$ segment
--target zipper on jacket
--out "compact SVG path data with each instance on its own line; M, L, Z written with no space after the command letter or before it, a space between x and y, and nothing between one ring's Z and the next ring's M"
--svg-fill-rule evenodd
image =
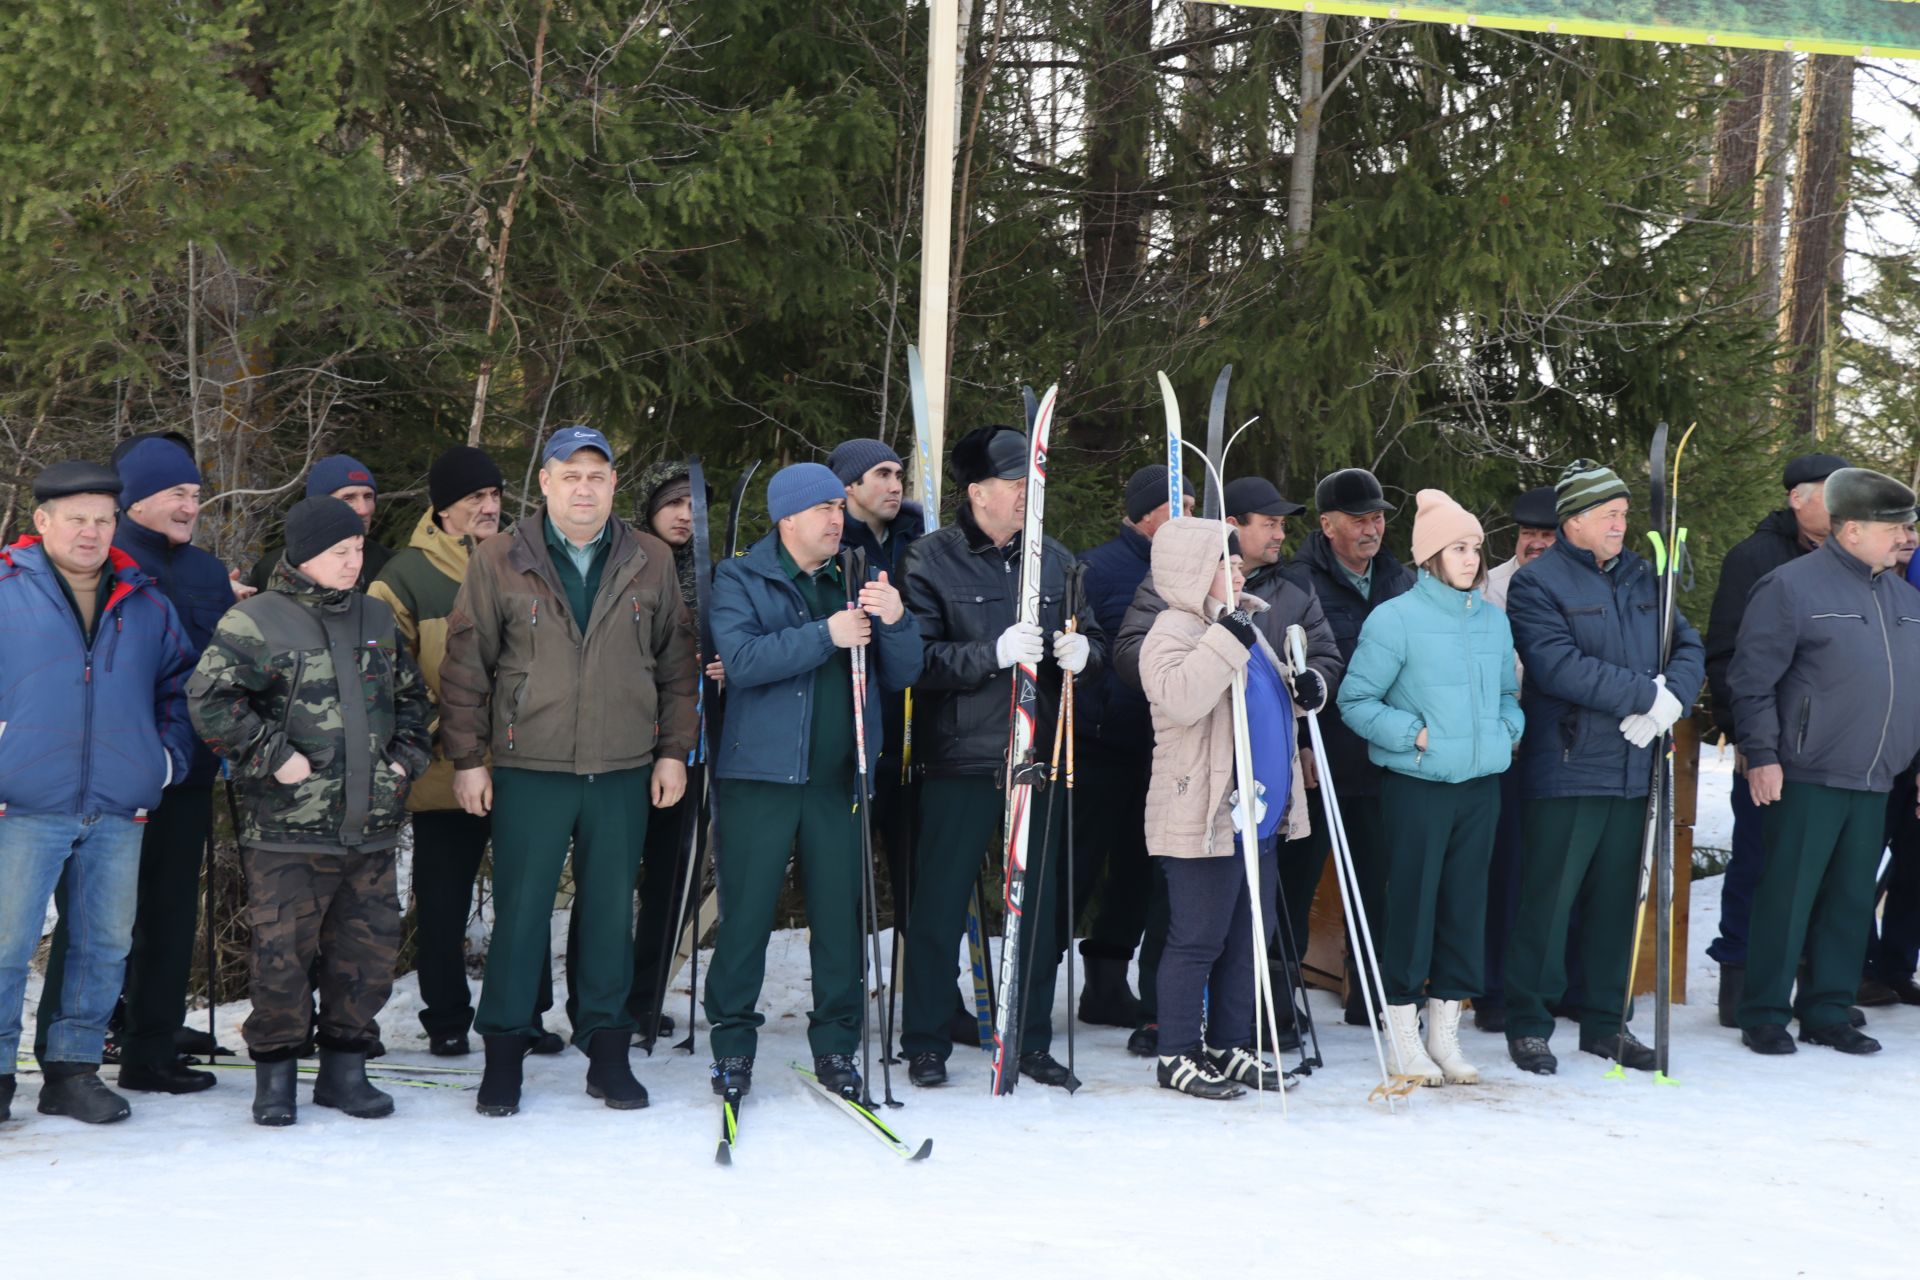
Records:
M1894 696L1896 692L1895 681L1896 677L1892 641L1886 625L1885 614L1877 593L1870 583L1869 590L1879 619L1887 665L1889 687L1882 727L1875 754L1866 774L1866 781L1870 787L1873 774L1882 756L1888 731L1890 727Z
M117 606L114 611L114 640L110 643L106 656L105 669L110 675L114 669L114 663L120 636L123 631L124 616L122 607Z
M1806 738L1810 721L1811 699L1809 695L1803 699L1796 740L1796 755L1804 754Z
M1474 667L1471 631L1471 592L1469 592L1467 606L1462 615L1462 635L1467 658L1467 682L1469 694L1470 717L1469 728L1471 747L1471 766L1475 777L1479 777L1479 711L1476 673ZM1433 746L1430 733L1429 747Z

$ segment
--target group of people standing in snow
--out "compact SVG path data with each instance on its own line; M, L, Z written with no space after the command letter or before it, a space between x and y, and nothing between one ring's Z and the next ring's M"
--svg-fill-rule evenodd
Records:
M571 864L566 1010L590 1095L619 1110L646 1106L630 1048L672 1027L659 1012L702 787L711 785L721 917L704 988L716 1093L751 1089L769 937L790 862L805 889L814 987L807 1033L821 1083L852 1096L867 992L860 825L871 810L904 939L901 1049L914 1085L934 1088L978 1025L954 981L969 899L1002 832L1011 668L1036 669L1035 741L1049 743L1071 678L1083 806L1068 884L1057 823L1038 824L1027 858L1043 907L1020 916L1026 989L1017 1071L1044 1086L1077 1083L1051 1050L1057 968L1084 918L1082 1020L1126 1026L1163 1087L1210 1099L1294 1083L1262 1049L1299 1043L1304 1005L1285 998L1274 1032L1255 1043L1257 967L1276 961L1291 993L1331 839L1316 790L1337 793L1363 908L1379 941L1387 1023L1400 1073L1430 1084L1478 1079L1459 1038L1465 1002L1523 1070L1552 1073L1555 1017L1574 1017L1582 1050L1647 1070L1653 1054L1622 1024L1652 752L1710 681L1714 716L1739 749L1735 849L1719 940L1723 1017L1757 1053L1792 1052L1792 1036L1856 1054L1879 1047L1854 1025L1882 848L1895 841L1894 885L1873 971L1891 999L1920 1000L1912 979L1920 916L1913 782L1920 763L1920 617L1911 490L1824 454L1787 464L1788 504L1729 556L1706 645L1682 616L1663 665L1656 572L1627 546L1631 492L1614 472L1585 460L1515 501L1516 554L1492 569L1481 522L1440 490L1416 493L1409 568L1384 549L1392 503L1367 470L1336 470L1314 488L1315 528L1287 559L1288 522L1307 511L1259 476L1225 484L1222 523L1175 509L1163 467L1130 478L1117 536L1078 556L1052 538L1042 548L1037 625L1017 613L1029 440L1014 427L979 428L952 449L953 522L905 502L901 459L882 441L861 438L775 473L763 492L771 532L716 567L696 562L691 469L656 463L635 484L632 521L615 514L615 450L597 429L573 425L543 444L537 510L508 528L494 460L465 446L436 458L409 546L390 556L367 536L379 492L370 471L344 455L321 460L251 585L192 544L202 482L184 440L140 437L106 465L63 461L36 478L35 531L0 554L0 914L0 1120L11 1112L27 975L50 896L59 910L34 1041L42 1112L107 1123L130 1109L98 1076L112 1023L122 1090L188 1093L214 1084L181 1053L180 1027L217 771L228 774L247 887L256 1122L294 1123L299 1059L318 1052L312 1103L371 1118L394 1110L368 1073L401 942L396 848L409 821L423 1028L434 1055L485 1054L476 1108L503 1117L521 1107L523 1057L566 1047L542 1022L552 1000L550 914ZM495 920L477 1008L463 951L477 873L490 849ZM1231 692L1245 693L1251 777L1237 776ZM1235 821L1253 814L1258 876L1245 873ZM1356 991L1346 1019L1373 1018Z

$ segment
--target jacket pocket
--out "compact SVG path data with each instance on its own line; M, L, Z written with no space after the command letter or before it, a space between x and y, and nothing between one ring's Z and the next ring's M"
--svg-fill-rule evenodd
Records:
M1810 727L1812 708L1812 696L1804 696L1801 701L1797 722L1795 742L1795 756L1799 757L1804 755Z

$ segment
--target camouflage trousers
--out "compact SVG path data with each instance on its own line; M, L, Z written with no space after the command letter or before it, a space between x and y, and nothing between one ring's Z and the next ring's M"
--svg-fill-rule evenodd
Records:
M321 854L246 848L243 855L251 930L250 980L253 1009L242 1029L251 1057L262 1062L290 1056L306 1041L312 1008L309 976L317 956L320 1003L317 1042L321 1047L352 1052L363 1051L376 1035L375 1019L390 997L401 930L394 850Z

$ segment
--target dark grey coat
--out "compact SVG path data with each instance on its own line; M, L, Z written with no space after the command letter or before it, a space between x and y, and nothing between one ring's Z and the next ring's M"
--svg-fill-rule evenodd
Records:
M1821 548L1768 573L1752 588L1729 674L1741 749L1749 766L1782 765L1786 780L1857 791L1888 792L1901 772L1913 772L1920 749L1920 594L1894 571L1874 574L1831 538Z

